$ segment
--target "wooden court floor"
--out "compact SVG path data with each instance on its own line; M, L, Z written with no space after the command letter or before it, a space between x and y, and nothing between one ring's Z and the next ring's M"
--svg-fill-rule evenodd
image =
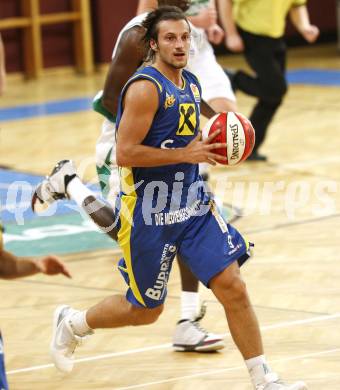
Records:
M312 390L327 389L340 390L340 95L339 87L329 86L293 85L276 117L262 151L269 156L269 163L245 163L237 168L227 169L221 166L212 170L212 185L224 202L242 210L244 215L234 223L256 245L254 258L244 267L243 275L261 324L266 354L274 369L287 381L304 379ZM73 274L72 280L39 276L7 282L1 280L0 289L2 298L0 303L1 327L4 338L9 382L12 390L143 389L178 390L214 390L218 388L232 390L251 390L248 376L242 360L229 335L223 311L209 290L201 287L201 296L208 301L208 312L202 323L205 327L217 333L226 333L227 348L216 354L174 353L171 349L171 339L179 313L180 282L176 264L171 275L166 308L158 323L145 327L98 331L77 353L78 361L71 375L62 375L52 367L48 354L52 313L56 305L67 302L77 308L86 308L112 293L125 291L124 284L114 267L120 255L119 249L63 255ZM57 160L71 157L77 162L88 181L94 178L93 158L95 141L100 131L101 119L93 112L81 112L0 123L0 164L22 171L47 174ZM56 71L37 81L24 82L16 77L9 79L7 94L0 101L1 107L92 95L101 87L104 76L102 72L89 79ZM292 50L289 56L290 68L309 68L340 69L340 57L333 45L306 49ZM239 111L248 115L253 102L250 98L238 95ZM231 67L244 66L242 59L236 56L220 59Z

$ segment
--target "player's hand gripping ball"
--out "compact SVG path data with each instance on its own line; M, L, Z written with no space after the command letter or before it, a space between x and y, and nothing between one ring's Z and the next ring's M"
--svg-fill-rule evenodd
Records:
M213 150L213 152L225 157L227 157L227 161L221 164L232 166L246 160L252 151L255 143L255 131L250 121L243 114L232 112L223 112L215 115L207 122L202 131L203 140L205 139L217 130L222 130L212 141L212 143L226 143L227 147Z

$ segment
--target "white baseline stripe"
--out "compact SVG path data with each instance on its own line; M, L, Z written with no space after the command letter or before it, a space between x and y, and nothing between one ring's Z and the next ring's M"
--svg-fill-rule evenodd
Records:
M325 321L336 319L340 318L340 313L334 313L336 314L328 315L323 315L302 320L297 320L293 321L283 322L271 325L269 325L261 327L262 331L275 329L284 328L311 323Z
M79 363L92 361L99 360L121 356L145 352L153 350L166 349L171 347L170 342L165 344L156 345L154 346L141 348L118 352L111 353L87 357L88 358L75 359L75 363ZM340 318L340 313L336 313L332 315L318 316L307 319L285 322L275 324L261 327L261 330L264 331L274 329L284 328L317 322L321 322ZM39 370L54 367L54 364L46 364L44 365L35 366L19 369L7 371L8 375ZM222 370L224 373L225 369Z
M149 347L146 347L135 349L119 352L104 354L95 356L91 356L86 358L76 359L74 361L75 363L79 363L104 359L122 356L144 352L160 349L166 349L171 347L171 343L165 343L167 344L162 344ZM46 365L41 365L29 367L26 368L7 371L7 375L33 371L54 367L54 364L44 364Z
M183 380L205 376L209 376L244 369L245 365L240 365L242 366L237 366L228 368L215 370L200 372L195 374L176 377L158 381L151 382L125 387L116 388L116 390L124 390L133 389L160 384L179 381L179 380ZM322 355L340 352L340 348L328 350L312 353L295 356L294 357L271 360L270 363L275 363L291 361L320 356Z

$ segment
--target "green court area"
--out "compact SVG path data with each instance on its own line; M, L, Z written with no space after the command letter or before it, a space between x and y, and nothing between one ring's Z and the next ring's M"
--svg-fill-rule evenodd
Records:
M61 215L53 217L38 218L27 222L23 225L19 225L12 223L6 224L4 238L6 249L13 252L18 255L31 256L48 254L50 253L59 254L79 252L90 250L110 248L116 248L119 246L96 227L93 222L77 213L73 213L68 215Z

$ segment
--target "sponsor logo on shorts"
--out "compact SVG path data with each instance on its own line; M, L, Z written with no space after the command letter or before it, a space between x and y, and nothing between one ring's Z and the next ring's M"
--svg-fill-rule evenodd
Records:
M242 243L238 243L236 246L232 241L232 237L229 233L227 236L227 241L230 251L228 252L228 256L230 256L232 255L240 249L241 249L243 245Z
M153 287L146 290L145 295L149 298L158 301L162 299L166 289L168 281L171 264L172 260L177 249L175 245L167 244L164 247L160 263L160 271Z
M155 225L158 226L170 225L183 222L186 221L197 214L200 210L200 202L199 200L195 202L190 206L176 210L167 212L161 212L154 215L155 221Z

